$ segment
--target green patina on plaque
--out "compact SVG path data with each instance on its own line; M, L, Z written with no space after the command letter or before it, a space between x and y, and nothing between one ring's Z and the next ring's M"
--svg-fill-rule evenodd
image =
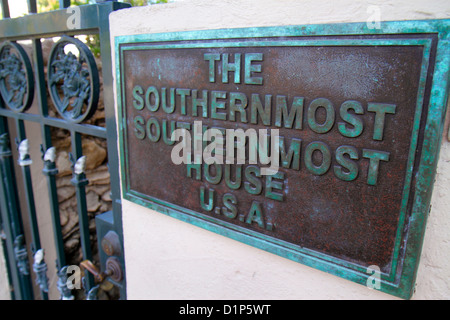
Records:
M314 25L211 30L115 37L116 77L123 198L206 229L281 256L402 298L410 298L413 291L436 169L448 97L450 59L449 54L449 20L383 22L378 29L369 29L365 23ZM279 143L279 168L276 173L264 174L267 164L261 157L257 163L173 163L172 153L180 144L170 136L177 129L185 129L195 139L199 137L202 151L215 139L201 140L212 133L225 138L229 131L270 130L266 146ZM240 150L251 156L252 142L249 137L248 144L232 146L238 160ZM279 141L271 139L273 130L279 130ZM226 151L224 147L215 149L216 155Z

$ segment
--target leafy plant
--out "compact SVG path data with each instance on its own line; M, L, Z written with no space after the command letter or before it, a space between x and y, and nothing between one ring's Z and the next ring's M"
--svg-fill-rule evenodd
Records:
M37 4L38 12L44 12L56 10L60 9L59 0L38 0ZM88 35L85 41L88 46L92 52L96 57L100 57L100 41L98 35ZM170 0L125 0L121 2L130 3L133 6L142 6L154 4L164 3L168 3ZM96 2L93 0L72 0L71 5L79 6L89 4L93 4Z
M38 6L38 12L45 12L59 9L59 0L38 0L37 4ZM125 0L121 2L123 2L131 4L133 6L143 6L153 4L163 3L167 3L170 1L168 0ZM70 5L78 5L93 4L96 2L93 0L72 0Z

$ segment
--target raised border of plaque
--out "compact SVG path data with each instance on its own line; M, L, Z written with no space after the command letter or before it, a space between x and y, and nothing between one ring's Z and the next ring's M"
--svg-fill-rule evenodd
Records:
M176 32L119 36L115 37L115 50L120 164L123 198L148 208L230 238L306 265L405 299L410 299L413 293L433 187L444 125L448 97L450 60L449 43L450 20L401 21L381 22L380 28L371 28L365 23L353 23L264 27ZM420 46L423 51L413 125L410 142L398 223L391 265L387 273L376 274L377 270L368 268L353 261L336 257L271 237L266 234L201 213L133 189L130 180L130 168L127 113L126 90L127 74L124 68L124 53L139 50L169 50L207 48L292 47L307 47L339 47ZM373 281L380 282L372 287ZM165 188L162 180L160 188ZM158 156L149 153L148 157Z

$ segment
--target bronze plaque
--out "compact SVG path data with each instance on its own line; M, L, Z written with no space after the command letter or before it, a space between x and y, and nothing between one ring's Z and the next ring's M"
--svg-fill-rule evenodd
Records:
M280 255L367 285L370 277L377 271L384 291L406 297L411 294L398 291L406 252L405 244L415 199L415 186L418 181L430 95L430 82L435 61L436 36L432 34L416 34L340 35L317 34L313 37L297 28L281 28L211 31L116 38L118 90L124 197L169 215ZM190 139L193 155L197 136L203 151L213 140L207 140L207 129L217 129L225 141L229 132L268 132L267 148L278 145L279 162L273 174L263 173L270 164L249 161L254 142L248 137L244 147L234 146L234 162L205 163L205 159L178 164L172 155L182 154L181 140ZM180 140L170 139L176 128L188 133ZM237 162L237 152L245 150L245 163ZM227 143L215 150L219 156L227 151ZM280 137L277 142L269 139L276 134Z

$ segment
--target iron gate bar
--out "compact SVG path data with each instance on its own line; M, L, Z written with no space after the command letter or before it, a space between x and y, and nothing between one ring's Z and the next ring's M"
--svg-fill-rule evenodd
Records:
M116 129L113 94L113 84L110 40L109 35L109 21L108 16L110 12L131 6L129 4L110 1L100 4L79 6L80 12L80 25L73 29L66 23L71 14L66 8L71 5L69 0L60 0L61 9L50 12L36 14L36 1L28 0L28 7L31 14L22 18L9 19L8 1L1 0L4 15L4 19L0 21L0 41L8 40L12 41L25 40L31 40L37 104L39 110L38 114L24 113L16 113L2 107L0 109L0 122L6 123L7 118L15 119L18 131L25 121L38 123L41 127L42 141L41 147L43 154L52 148L50 129L54 127L70 131L72 142L72 153L78 160L82 155L81 134L106 139L108 148L108 167L118 167L118 161ZM41 38L57 37L63 35L73 36L79 34L98 34L100 38L100 43L102 66L106 128L85 124L69 123L65 120L49 116L46 83L42 50ZM65 284L66 260L59 213L59 207L56 184L57 169L54 160L47 159L43 163L43 173L47 179L55 245L56 249L58 275L60 279L58 286L62 299L71 298L70 293ZM87 181L83 175L78 176L74 173L72 181L76 188L80 231L81 229L83 257L91 258L86 202L85 184ZM122 240L121 208L119 187L119 170L112 170L110 174L113 221L106 219L112 223L106 227L117 232ZM126 298L125 278L121 283L115 283L119 286L121 298ZM88 280L88 291L93 286L93 282ZM101 268L104 269L105 264L101 257ZM16 299L23 299L23 295L16 295ZM19 281L15 281L14 287L18 288ZM3 132L8 132L6 126Z
M17 288L15 295L18 299L29 300L33 299L33 293L30 275L23 271L23 267L26 267L28 262L24 265L25 261L19 261L16 253L17 249L15 242L19 237L23 237L24 233L23 225L20 208L17 197L17 188L14 178L14 169L12 161L12 153L9 144L9 140L8 127L6 118L0 118L0 174L3 179L0 183L0 195L2 198L1 204L3 217L4 229L6 235L7 253L9 257L11 276L15 288ZM19 267L22 262L22 268ZM23 250L23 247L19 249Z
M90 239L89 228L89 219L87 209L86 194L85 187L88 183L84 171L84 166L82 163L85 161L82 154L82 142L81 135L74 131L71 132L72 150L74 156L73 163L73 176L71 183L75 186L76 190L77 205L80 230L80 238L83 256L83 260L92 260L92 256ZM85 287L86 293L95 286L93 275L90 272L85 272ZM81 168L77 169L77 164L81 163Z
M66 261L62 231L61 227L54 227L61 225L60 218L60 214L59 207L56 184L56 175L58 172L54 161L49 160L44 162L44 167L42 171L47 178L48 191L49 195L50 207L53 230L53 234L56 252L56 267L58 271L62 269L65 265ZM41 146L43 151L47 152L51 147L45 150L42 144Z
M1 6L3 14L3 18L5 19L6 18L10 18L10 13L9 9L8 0L1 0Z
M42 158L44 159L44 153L52 147L51 134L50 126L44 121L48 116L48 106L46 82L44 68L44 64L41 39L35 37L32 41L34 71L35 73L35 87L38 104L39 116L35 119L40 122L42 141L41 148L43 152ZM43 168L42 172L47 178L47 185L48 191L54 242L56 254L56 265L57 275L59 276L62 268L66 265L66 258L64 248L64 243L61 226L59 206L56 183L56 175L58 172L54 160L52 161L43 161ZM61 299L69 298L73 297L65 289L58 284L58 290L60 290Z
M22 284L19 273L15 265L14 249L13 245L12 240L14 236L11 229L7 227L11 225L11 220L8 215L8 208L5 202L1 200L0 205L0 210L2 224L6 226L2 229L5 237L2 241L4 252L6 259L9 282L17 290L10 290L12 300L13 299L23 299L23 296L21 292ZM3 195L5 194L3 183L0 183L0 194ZM3 157L1 154L0 156L1 160Z
M66 8L70 6L71 1L69 0L59 0L60 9L61 8Z
M93 125L87 124L70 124L62 119L39 115L35 114L23 113L17 114L9 110L4 109L0 109L0 116L6 117L10 117L32 122L41 123L46 126L59 128L64 129L69 131L73 129L77 132L87 135L93 136L105 139L107 138L107 129L102 127L98 127Z
M30 14L33 13L37 13L37 7L36 0L27 0L27 2L28 10Z
M127 7L130 5L123 3L111 2L94 5L85 5L79 6L81 19L80 24L80 28L72 29L67 24L67 19L70 15L65 8L53 11L29 15L20 18L6 19L0 21L0 33L5 40L9 39L20 40L33 38L58 37L62 35L91 34L97 34L100 22L98 13L97 6L103 6L112 7L112 11Z
M32 241L32 253L34 257L38 250L42 249L41 244L34 197L30 167L28 166L32 163L25 165L19 164L22 171L24 190L25 188L25 196L27 207L28 216L30 224L31 233ZM47 277L41 277L37 272L36 276L36 280L40 287L41 295L43 300L48 300L48 296ZM27 139L26 137L25 126L23 120L17 119L16 120L17 137L19 142L23 142ZM45 262L40 262L43 272L46 267L46 265L44 269Z
M3 213L4 209L2 205L0 203L0 240L2 247L5 259L5 263L7 275L8 283L11 284L13 283L12 275L12 271L10 267L10 258L8 255L8 250L6 240L7 242L7 237L5 231L3 227ZM11 290L11 287L9 287L9 291L11 300L14 300L15 298L14 290Z
M103 99L105 107L105 115L106 129L108 134L107 145L108 150L117 150L117 152L108 152L108 163L110 167L118 169L110 171L110 182L112 186L119 186L116 188L111 188L112 209L113 217L112 225L115 225L115 230L118 234L123 245L123 237L121 198L119 168L119 153L117 145L118 138L116 120L116 112L114 106L114 90L113 85L114 83L112 65L112 54L101 55L102 66L110 66L109 70L103 70L103 84L104 92ZM99 29L100 46L101 52L106 52L111 53L114 47L111 47L109 27L109 19L100 20ZM98 6L98 12L99 16L107 17L111 11L111 8L106 6ZM123 281L124 288L126 285L126 278ZM125 4L121 4L128 8L131 5ZM123 260L123 266L126 266ZM114 5L119 4L114 2Z

